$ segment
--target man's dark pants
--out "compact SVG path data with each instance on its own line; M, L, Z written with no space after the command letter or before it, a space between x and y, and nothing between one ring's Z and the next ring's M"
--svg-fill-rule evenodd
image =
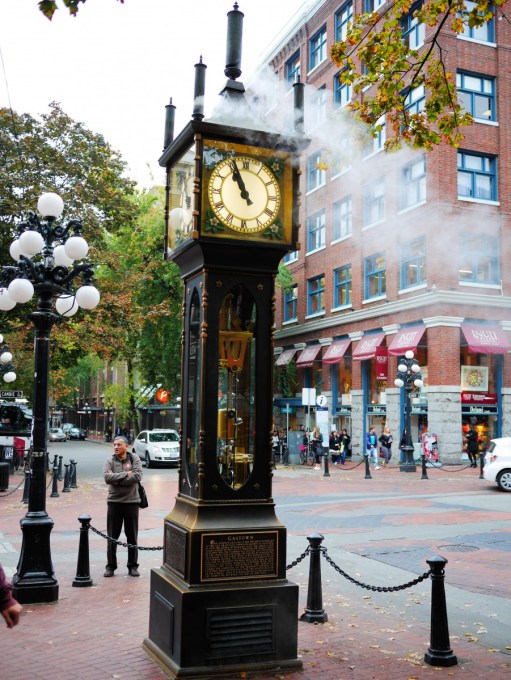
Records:
M109 502L107 512L107 535L118 540L124 522L124 530L128 544L137 545L139 510L139 503L123 503ZM108 540L107 549L107 566L114 570L117 568L117 544ZM127 568L138 567L138 548L128 548L128 557Z

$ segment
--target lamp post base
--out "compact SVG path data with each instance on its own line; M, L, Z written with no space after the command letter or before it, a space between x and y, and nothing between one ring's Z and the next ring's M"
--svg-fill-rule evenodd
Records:
M409 448L403 448L404 457L404 461L400 465L400 472L416 472L417 468L414 459L414 451L413 446Z
M44 512L28 513L20 522L23 535L22 546L16 573L13 578L13 596L21 604L52 603L58 601L59 586L55 576L52 564L50 546L50 533L54 525L53 520Z

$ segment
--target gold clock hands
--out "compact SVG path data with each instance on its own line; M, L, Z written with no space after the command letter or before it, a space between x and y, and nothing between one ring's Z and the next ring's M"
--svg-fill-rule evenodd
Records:
M253 204L249 197L249 194L247 190L244 182L242 178L235 160L232 160L230 164L232 171L232 179L237 183L240 190L240 194L242 199L246 200L248 206Z

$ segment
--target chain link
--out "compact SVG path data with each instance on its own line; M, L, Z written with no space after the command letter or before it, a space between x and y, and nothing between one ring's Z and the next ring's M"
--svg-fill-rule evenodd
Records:
M372 586L359 581L350 576L339 567L335 563L328 555L326 547L320 547L319 549L329 564L341 575L351 582L365 589L375 592L395 592L404 590L420 583L429 577L432 572L431 569L421 575L412 581L406 583L398 586L380 587Z
M95 533L109 541L118 545L129 549L131 548L135 548L139 550L156 551L163 550L164 546L152 547L147 547L130 544L117 540L98 530L91 525L89 525L90 529Z
M437 465L431 461L428 461L429 465L426 465L426 468L429 469L433 468L444 472L455 473L460 472L467 469L472 466L470 464L455 470L449 469L450 470L446 469L444 465Z
M286 570L288 570L299 564L310 552L311 548L308 545L304 552L291 563L290 564L286 566Z
M2 493L1 492L0 497L7 497L11 495L17 491L25 481L23 478L18 485L12 490L6 493Z

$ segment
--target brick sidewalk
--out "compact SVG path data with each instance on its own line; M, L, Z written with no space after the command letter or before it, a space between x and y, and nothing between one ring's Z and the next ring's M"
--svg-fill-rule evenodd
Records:
M92 516L92 526L105 530L105 495L102 480L79 482L79 488L56 499L48 498L48 512L56 524L51 534L53 562L60 587L59 603L53 605L27 606L20 625L11 631L3 630L2 677L18 680L43 680L64 677L68 680L159 680L166 677L142 650L141 644L148 631L150 569L161 565L162 551L145 551L141 557L141 579L129 578L121 566L113 579L103 579L106 547L104 539L90 533L90 553L92 588L73 588L71 584L76 572L79 523L76 518L85 511ZM442 669L428 667L422 660L429 643L429 605L431 585L428 580L396 596L362 590L343 579L322 560L323 602L329 621L323 625L299 623L299 653L303 661L303 671L275 675L250 675L254 680L269 677L308 680L401 680L445 678L507 678L511 676L511 650L492 648L474 622L465 635L451 636L451 644L459 662L458 666ZM312 469L290 468L276 471L274 479L274 496L284 504L303 493L318 503L303 519L304 530L289 532L288 563L307 546L305 536L313 520L326 521L329 503L320 503L325 494L338 494L340 500L353 499L349 507L362 513L369 492L394 493L407 486L409 498L400 501L407 508L433 490L427 481L419 483L393 468L372 472L374 480L364 480L362 470L333 470L330 479ZM151 507L141 512L140 545L162 546L163 517L173 505L176 490L175 475L171 479L163 474L145 480ZM11 574L16 565L20 542L19 521L26 511L20 491L1 499L0 558ZM435 481L435 489L480 490L483 482L467 470ZM288 572L290 580L300 584L300 612L306 606L309 560L305 560ZM345 529L325 530L325 540L335 560L345 555L332 539L337 535L346 537ZM356 579L379 582L375 571L373 575L353 573ZM477 565L473 564L474 573L481 578ZM405 517L403 527L414 519ZM124 551L119 548L120 566ZM508 579L508 565L502 576Z

